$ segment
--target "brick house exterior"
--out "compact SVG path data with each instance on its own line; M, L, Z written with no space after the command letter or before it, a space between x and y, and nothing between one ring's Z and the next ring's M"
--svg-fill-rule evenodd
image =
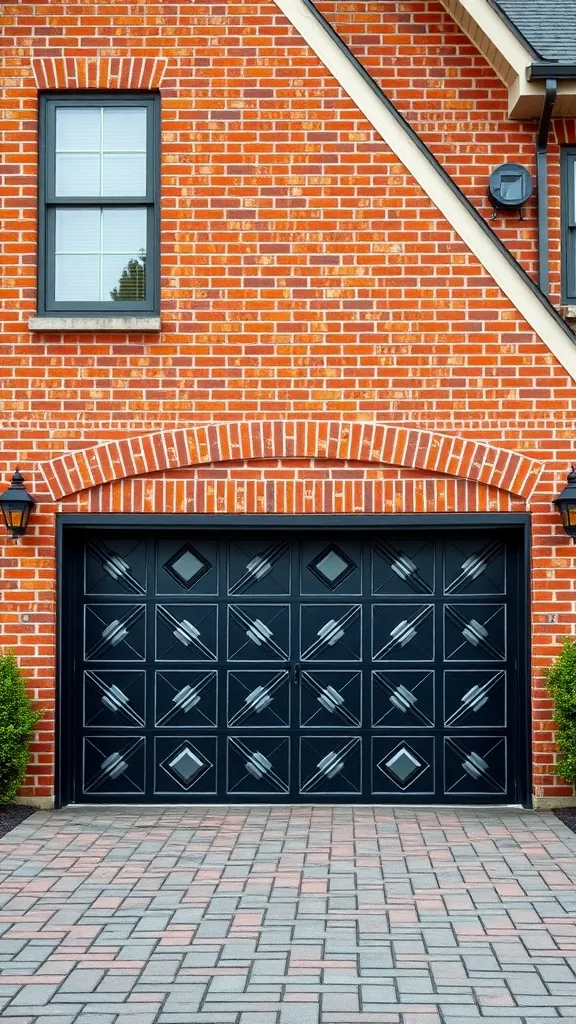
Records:
M6 82L2 124L3 274L0 468L6 485L17 464L38 504L18 546L0 534L0 645L15 647L35 697L46 709L22 797L52 802L63 722L58 733L57 646L57 516L135 516L216 516L280 517L349 516L351 529L361 516L400 516L407 531L419 515L433 529L435 516L491 517L529 517L531 716L529 789L540 807L573 800L573 788L556 777L552 711L541 673L575 625L573 549L550 503L563 484L573 453L575 348L550 307L537 298L540 334L509 287L504 288L437 204L274 0L181 2L118 6L107 3L8 3L2 13ZM37 315L38 95L90 90L159 93L161 105L161 330L74 328L39 322ZM497 164L522 163L534 174L538 114L510 118L508 88L449 8L437 0L319 2L318 8L484 219L493 216L486 189L490 173ZM576 118L555 115L550 131L549 166L551 303L562 305L560 150L576 142ZM532 196L520 221L515 213L501 214L490 227L533 281L538 277L537 203Z

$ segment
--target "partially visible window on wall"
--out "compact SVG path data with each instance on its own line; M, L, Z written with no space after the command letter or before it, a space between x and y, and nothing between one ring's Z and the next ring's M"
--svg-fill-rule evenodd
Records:
M562 295L562 301L568 304L576 305L576 148L565 148L562 152Z
M158 312L158 136L159 104L157 96L111 94L86 96L69 94L62 96L44 96L41 108L41 187L39 281L39 312L81 315L109 315Z

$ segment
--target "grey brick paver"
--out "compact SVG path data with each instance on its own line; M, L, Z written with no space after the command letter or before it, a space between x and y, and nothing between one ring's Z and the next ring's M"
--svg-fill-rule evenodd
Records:
M322 1000L322 1008L324 1012L331 1011L344 1011L359 1012L359 995L355 993L345 993L339 992L334 994L324 994Z
M576 1023L576 838L553 815L503 809L300 807L82 808L35 814L0 844L0 877L11 893L0 898L0 1019L7 1024L417 1024L533 1024L556 1020ZM29 888L49 876L47 891Z
M184 1012L179 1014L171 1013L161 1013L158 1018L158 1024L236 1024L238 1017L237 1013L205 1012L201 1014ZM122 1024L131 1024L131 1022L122 1022Z
M60 988L59 992L74 993L89 993L94 991L104 976L104 971L77 968L70 973Z
M81 1013L75 1020L74 1024L115 1024L117 1018L117 1014Z
M48 1003L57 991L58 985L38 984L40 985L24 985L10 1003L11 1009L21 1005L32 1006L42 1006ZM76 997L73 1001L78 1002Z
M280 1020L281 1024L317 1024L321 1021L319 1008L312 1004L307 1004L286 1005L283 1006L280 1015Z
M271 1013L266 1011L262 1013L241 1013L239 1024L277 1024L278 1019L278 1015L275 1011Z

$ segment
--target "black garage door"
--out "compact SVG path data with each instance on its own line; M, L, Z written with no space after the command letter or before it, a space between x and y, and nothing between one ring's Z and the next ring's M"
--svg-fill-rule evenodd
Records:
M64 613L63 778L71 781L67 799L83 802L467 802L513 802L519 799L519 741L525 719L519 685L519 555L513 536L502 531L454 531L446 532L311 533L301 532L110 534L95 531L78 541L64 562L71 598Z

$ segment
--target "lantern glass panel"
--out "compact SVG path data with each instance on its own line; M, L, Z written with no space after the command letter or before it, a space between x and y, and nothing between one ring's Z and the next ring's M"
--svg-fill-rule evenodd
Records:
M562 503L560 510L563 525L566 531L576 529L576 504L568 503Z
M10 524L13 529L19 529L23 524L24 514L24 510L20 507L13 507L9 509Z

